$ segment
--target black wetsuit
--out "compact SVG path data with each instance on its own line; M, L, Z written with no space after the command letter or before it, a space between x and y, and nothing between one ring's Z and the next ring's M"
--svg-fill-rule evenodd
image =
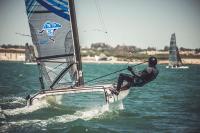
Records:
M147 67L147 68L140 72L138 73L140 74L135 74L132 70L132 69L128 71L131 71L132 75L123 73L120 74L118 79L117 90L120 91L121 86L124 81L124 80L128 82L127 86L128 84L128 88L129 87L133 86L140 87L153 80L156 78L159 72L157 68L155 67Z

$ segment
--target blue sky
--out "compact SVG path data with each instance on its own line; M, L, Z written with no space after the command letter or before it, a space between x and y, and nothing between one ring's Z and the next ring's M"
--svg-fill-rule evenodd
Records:
M88 46L92 43L97 42L105 42L115 46L118 44L123 45L134 45L141 48L147 48L148 46L155 47L158 49L162 49L165 45L169 45L170 38L171 34L175 32L177 39L177 43L179 47L194 48L200 48L200 0L75 0L77 13L78 25L80 41L82 47ZM29 37L21 36L15 33L30 34L25 11L25 7L24 0L0 0L0 26L1 30L0 35L0 44L4 43L19 44L23 45L27 42L32 44L31 38ZM98 12L99 7L101 12L102 17L99 17Z

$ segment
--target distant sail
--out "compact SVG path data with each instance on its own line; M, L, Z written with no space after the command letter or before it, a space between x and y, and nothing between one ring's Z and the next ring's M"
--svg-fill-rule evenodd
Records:
M178 48L176 44L176 37L174 32L171 36L170 44L169 51L169 66L181 66L182 65L182 61L180 56Z
M25 48L25 63L28 63L35 62L34 55L34 51L33 47L29 46L28 43L26 43Z
M36 57L39 67L40 73L41 71L41 76L40 80L45 89L56 89L58 88L79 85L83 84L82 72L80 54L80 48L79 44L74 41L75 36L74 32L76 32L72 25L72 17L70 12L69 4L70 4L68 0L25 0L26 9L30 28L33 43L36 47L37 51Z

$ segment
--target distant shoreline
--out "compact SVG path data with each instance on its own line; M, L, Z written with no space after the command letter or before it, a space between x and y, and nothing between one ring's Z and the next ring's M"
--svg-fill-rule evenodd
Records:
M88 60L84 60L83 58L82 62L85 63L89 63L104 64L127 64L127 63L131 64L135 64L145 62L143 60L139 60L130 62L126 61L111 61L113 60L107 61L100 61ZM183 63L184 64L188 64L186 65L191 64L200 64L200 59L182 59ZM158 60L158 64L168 64L168 60Z
M16 61L23 62L25 61L25 49L4 49L0 48L0 61L14 61L12 62ZM127 64L127 63L131 64L135 64L144 62L144 60L135 59L131 59L133 60L128 62L128 60L126 61L122 61L124 60L122 57L122 59L115 57L107 58L111 60L103 61L96 61L96 59L95 57L87 56L83 57L85 56L82 57L82 62L85 63L100 63L98 64L102 63L117 64ZM200 58L182 58L183 65L184 64L200 64ZM160 59L162 60L158 60L158 64L168 64L168 60L166 59Z
M136 64L144 62L144 60L128 61L130 62L126 61L122 61L112 60L106 61L102 61L88 60L82 59L83 64L84 63L88 63L88 64L92 63L97 64ZM200 65L200 59L182 59L183 64L187 65L191 64L195 64ZM24 62L24 60L12 60L14 59L10 60L1 60L0 58L0 62ZM168 60L158 60L158 64L166 64L166 65L168 64Z
M22 49L18 48L0 48L0 61L11 61L16 62L14 61L20 62L24 62L25 60L25 49L21 48ZM129 60L125 58L121 58L113 57L111 56L107 58L109 60L105 61L95 61L99 58L96 58L96 56L82 56L82 62L85 63L99 63L120 64L127 64L127 63L131 64L135 64L144 62L144 59L132 59L130 62ZM195 56L199 58L191 57L182 57L182 60L183 64L200 64L200 56ZM163 59L158 60L158 64L168 64L167 55L165 55ZM140 58L147 58L149 57L145 55L141 55ZM158 57L160 57L159 54ZM185 54L187 54L186 52Z

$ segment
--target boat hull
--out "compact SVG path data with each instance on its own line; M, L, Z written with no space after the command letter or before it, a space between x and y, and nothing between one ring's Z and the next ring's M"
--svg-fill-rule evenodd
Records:
M176 67L170 66L166 66L166 68L177 69L188 69L190 67L188 66L174 66Z
M27 100L27 104L28 106L44 101L48 103L49 104L60 104L65 105L65 104L69 105L70 104L66 102L70 101L70 97L74 97L71 100L75 103L77 103L73 100L77 98L78 99L84 95L84 98L81 98L86 101L86 103L93 101L97 101L105 103L112 103L123 100L129 93L129 88L124 87L119 93L120 94L114 94L112 90L115 89L110 85L106 85L104 86L85 87L66 88L57 89L53 90L45 90L35 94Z
M35 62L27 62L23 64L27 65L37 65L37 63Z

